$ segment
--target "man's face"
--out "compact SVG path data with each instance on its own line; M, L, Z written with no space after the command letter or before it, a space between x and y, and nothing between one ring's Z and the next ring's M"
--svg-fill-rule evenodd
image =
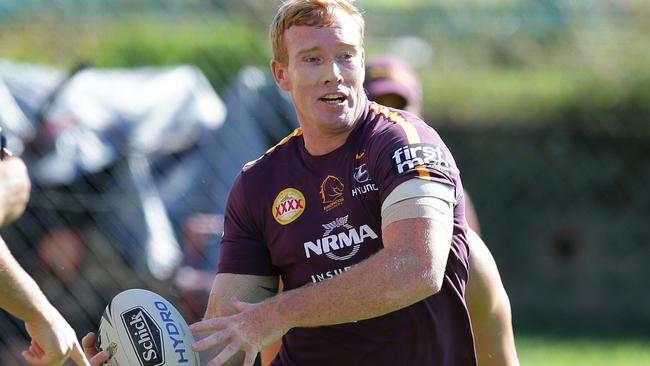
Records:
M349 130L360 115L365 102L365 95L363 90L364 72L364 57L359 26L347 13L339 11L334 23L327 27L293 26L286 31L284 35L288 57L286 64L275 60L272 64L274 75L279 86L290 93L303 129L315 129L324 134L335 134Z

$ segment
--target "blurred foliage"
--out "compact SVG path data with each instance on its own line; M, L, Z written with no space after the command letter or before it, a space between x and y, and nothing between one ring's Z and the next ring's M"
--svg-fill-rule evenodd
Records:
M650 111L650 70L647 66L650 54L650 9L643 0L597 1L522 0L467 0L430 2L423 0L358 0L367 18L367 48L369 57L382 53L397 53L412 62L423 79L426 117L434 123L492 124L535 123L564 123L612 132L648 129L643 121ZM156 5L147 1L107 3L86 0L75 12L74 7L42 3L43 12L25 11L10 17L0 15L0 57L71 67L76 61L85 60L97 66L120 67L189 63L199 65L219 92L237 70L250 63L267 67L270 56L267 28L279 1L168 1Z
M432 4L416 0L404 0L396 2L364 1L368 8L373 3L373 11L367 10L369 54L393 53L409 59L423 79L425 116L433 123L496 124L560 123L607 133L650 132L644 120L650 111L650 69L647 62L650 58L650 9L644 0L599 1L511 0L507 1L487 0L443 1ZM410 38L415 35L419 40L414 46Z
M32 24L18 20L0 27L0 56L17 60L47 63L69 68L78 62L87 62L97 67L127 67L193 64L201 68L216 89L221 90L229 80L242 66L251 64L264 65L268 64L270 48L267 39L259 35L266 30L255 29L255 25L234 17L214 17L207 21L186 18L174 19L156 17L130 16L110 21L73 23L61 28L61 18L42 16Z

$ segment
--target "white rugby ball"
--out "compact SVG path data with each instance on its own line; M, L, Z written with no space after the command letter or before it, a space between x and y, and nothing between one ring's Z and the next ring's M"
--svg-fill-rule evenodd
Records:
M185 320L171 303L156 293L142 289L129 289L116 295L105 309L100 322L99 333L99 349L108 350L112 356L108 364L114 366L200 366L199 354L191 351L191 345L195 340Z

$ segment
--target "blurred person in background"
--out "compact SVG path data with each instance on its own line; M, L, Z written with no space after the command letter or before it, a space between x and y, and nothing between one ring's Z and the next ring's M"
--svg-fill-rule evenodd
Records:
M398 57L390 55L382 55L374 58L366 64L366 76L364 87L368 96L368 99L389 107L400 109L422 116L422 89L420 81L415 72L408 62ZM466 217L469 227L476 233L480 235L480 226L477 215L472 202L466 191L465 199L466 205Z
M70 357L77 366L86 366L90 365L84 354L72 328L46 298L37 284L20 265L9 250L4 240L0 236L0 307L24 322L26 330L31 338L30 347L21 354L30 365L60 366ZM12 157L8 149L0 152L7 155L6 159L0 161L0 223L5 226L20 216L23 212L29 199L29 194L31 186L26 167L20 158Z
M368 102L364 90L363 16L347 0L297 0L284 2L273 21L274 59L271 64L276 83L291 94L301 127L257 160L244 166L229 195L217 274L204 320L191 326L195 334L209 333L192 347L199 351L216 347L219 353L210 364L221 365L237 354L234 364L252 365L259 349L284 335L281 349L273 365L343 365L347 364L476 365L470 321L463 296L468 266L463 190L453 158L437 134L415 115ZM279 274L288 290L276 295ZM427 154L427 163L412 155ZM337 236L341 245L330 242Z
M177 289L177 305L179 310L188 324L201 320L206 306L216 270L217 255L213 252L218 251L218 241L223 231L223 215L200 213L189 218L183 227L182 240L184 244L184 253L183 260L175 274L173 280Z
M501 280L495 260L480 236L479 219L469 196L465 191L465 213L469 228L468 236L470 271L466 294L466 298L475 339L477 355L480 366L492 365L497 366L518 365L518 361L513 332L510 302ZM408 111L422 116L422 90L420 81L410 64L401 58L390 55L381 55L366 63L366 77L364 86L369 99L383 105Z

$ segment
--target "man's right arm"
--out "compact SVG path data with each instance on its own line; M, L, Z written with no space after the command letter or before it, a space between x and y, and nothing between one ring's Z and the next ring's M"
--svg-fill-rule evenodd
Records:
M264 276L248 275L225 273L219 273L216 277L211 290L207 307L204 317L206 319L223 316L231 315L238 312L233 306L231 300L233 298L248 303L257 303L262 301L267 298L274 296L278 293L279 280L279 276ZM219 348L214 348L201 353L201 359L206 360L211 359L222 350ZM241 365L243 360L244 355L241 351L238 357L233 357L230 361L229 365ZM197 340L210 335L208 334L194 334Z

